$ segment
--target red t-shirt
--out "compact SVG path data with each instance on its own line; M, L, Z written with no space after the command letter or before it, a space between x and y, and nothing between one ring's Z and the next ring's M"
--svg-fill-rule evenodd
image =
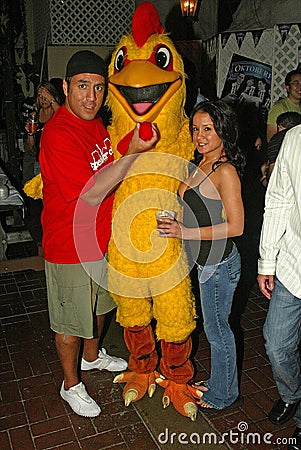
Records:
M86 121L75 116L62 106L57 111L51 120L46 123L41 138L40 163L43 182L43 198L44 206L42 214L43 240L43 250L45 259L50 262L71 264L80 262L95 261L101 259L106 251L110 236L113 195L111 194L96 207L90 206L79 198L84 189L89 189L95 182L94 174L113 161L113 153L109 136L100 118L96 118L90 121Z

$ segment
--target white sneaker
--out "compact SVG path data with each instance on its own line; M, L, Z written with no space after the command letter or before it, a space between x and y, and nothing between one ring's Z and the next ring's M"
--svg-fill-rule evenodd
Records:
M81 382L67 390L65 390L64 385L64 381L61 387L60 394L63 399L67 402L75 413L82 416L89 417L95 417L99 415L101 411L101 409L93 399L89 396L83 383Z
M128 365L124 359L113 356L107 355L106 349L102 348L99 352L96 360L92 362L88 362L82 358L81 363L81 370L85 371L94 369L103 370L107 370L111 372L117 372L126 370Z

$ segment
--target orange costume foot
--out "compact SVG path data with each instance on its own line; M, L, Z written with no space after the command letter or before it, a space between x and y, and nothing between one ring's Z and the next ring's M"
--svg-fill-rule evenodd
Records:
M148 392L149 397L152 397L156 388L155 377L156 379L155 370L158 362L158 358L155 346L155 341L151 325L147 326L124 328L124 340L130 352L130 355L128 367L131 372L124 372L116 376L113 383L126 383L123 392L123 396L126 407L132 402L137 401L143 397Z
M129 406L130 403L140 400L147 392L150 398L152 397L155 391L156 387L155 379L158 374L154 372L147 374L142 374L134 372L124 372L116 376L113 381L115 383L127 383L123 390L123 397L125 401L125 406Z
M187 384L193 378L193 368L190 360L190 356L192 348L192 342L190 337L185 340L180 342L167 342L163 340L161 342L162 357L160 363L160 369L163 374L156 378L156 383L165 388L165 391L162 399L163 407L166 408L172 402L177 411L184 416L188 417L194 422L196 419L198 408L195 401L195 398L201 398L203 394L200 390Z
M130 352L130 355L128 367L131 372L124 372L115 377L114 383L126 383L123 392L126 407L132 402L140 400L147 392L150 398L154 394L157 383L165 388L162 402L165 409L171 402L180 414L195 421L198 409L195 398L200 399L204 393L198 387L194 387L187 384L193 377L193 368L189 358L191 353L192 343L190 337L183 341L179 342L167 342L161 339L161 350L162 356L160 362L160 370L163 375L155 371L158 361L153 331L150 325L143 327L124 328L124 336L125 342Z
M198 408L194 398L201 398L203 393L189 385L185 384L179 384L166 379L161 375L156 378L156 383L166 389L165 390L162 399L163 408L167 408L171 402L177 411L185 417L189 417L193 421L197 420L196 419Z

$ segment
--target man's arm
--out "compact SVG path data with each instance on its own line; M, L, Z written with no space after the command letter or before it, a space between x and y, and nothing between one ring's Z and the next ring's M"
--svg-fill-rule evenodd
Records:
M277 118L282 111L280 102L276 102L269 111L268 113L267 122L266 137L267 135L267 142L269 142L273 135L277 134Z
M101 170L95 177L95 184L88 190L79 196L80 198L90 205L95 206L99 205L118 185L124 178L128 170L139 154L151 149L155 146L159 139L159 133L155 125L152 125L152 135L151 139L145 141L139 137L139 132L140 124L137 122L133 136L130 142L129 147L125 155L112 164Z
M287 166L288 160L287 156L292 150L291 143L285 138L278 157L275 164L275 168L272 175L267 189L263 222L260 239L260 245L259 250L260 254L260 258L258 262L258 276L257 280L261 291L269 300L274 287L274 278L276 271L277 258L281 245L281 240L286 230L288 217L291 206L292 193L292 189L287 171Z
M277 133L277 125L268 124L267 127L267 142L269 142L273 136Z

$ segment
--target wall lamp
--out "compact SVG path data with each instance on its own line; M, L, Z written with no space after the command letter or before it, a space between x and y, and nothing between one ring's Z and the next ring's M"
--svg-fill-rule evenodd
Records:
M180 0L181 9L182 15L182 17L187 17L191 18L195 23L198 19L197 14L198 4L199 0Z

